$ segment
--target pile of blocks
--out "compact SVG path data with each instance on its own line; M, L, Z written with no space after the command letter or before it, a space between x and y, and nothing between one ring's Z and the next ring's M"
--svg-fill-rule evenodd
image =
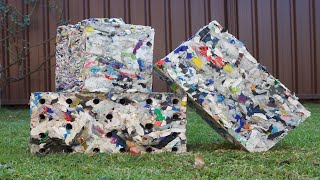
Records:
M226 31L215 21L201 29L193 36L168 55L153 65L153 49L154 31L151 27L126 24L120 19L100 19L92 18L73 25L60 26L57 31L57 38L56 57L57 61L56 76L56 92L38 92L32 93L30 101L31 115L31 152L36 153L63 152L102 153L123 153L128 152L135 154L170 151L175 152L186 152L186 110L187 100L194 104L200 114L212 128L224 137L241 148L250 152L267 151L311 114L298 102L298 98L268 72L265 67L258 63L250 54L242 43ZM175 93L162 93L152 92L152 68L166 82Z
M187 98L184 94L164 93L158 93L152 92L152 69L153 53L154 31L151 27L126 24L120 19L98 19L92 18L73 25L61 26L57 29L57 46L56 57L57 61L56 74L56 92L37 92L32 94L30 102L31 114L31 152L36 153L63 152L102 153L122 153L129 152L133 154L138 154L146 152L160 152L165 151L186 152L186 108Z

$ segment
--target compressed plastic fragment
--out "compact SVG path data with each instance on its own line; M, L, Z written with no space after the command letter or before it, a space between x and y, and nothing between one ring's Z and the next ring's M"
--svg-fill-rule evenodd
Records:
M31 121L30 126L31 130L30 134L31 152L36 153L65 152L98 153L124 153L126 152L134 154L170 151L181 153L186 151L186 105L187 97L182 95L178 95L171 93L126 93L120 94L106 93L68 93L36 92L31 94L30 103L30 107Z
M293 129L310 116L310 112L305 109L298 101L298 98L268 72L265 67L258 63L254 57L248 52L243 44L232 35L222 29L220 24L214 21L200 30L193 36L164 58L158 61L154 66L157 73L167 81L169 85L173 90L186 92L190 100L195 104L199 111L211 126L219 133L232 142L251 152L260 151L266 151L272 147Z

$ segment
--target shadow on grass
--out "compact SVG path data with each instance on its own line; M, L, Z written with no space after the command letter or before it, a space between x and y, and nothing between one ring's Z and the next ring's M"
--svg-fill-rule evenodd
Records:
M228 142L225 142L221 143L217 143L207 144L201 143L203 144L188 144L187 147L188 151L208 151L210 152L216 150L237 150L241 151L240 147L234 145Z
M268 151L294 151L292 150L297 151L302 151L304 148L298 145L287 144L283 143L278 143L280 144L277 144Z
M188 151L194 151L192 152L203 151L209 151L207 152L216 151L226 151L231 150L247 152L246 150L243 150L239 147L226 141L225 142L219 143L215 143L209 144L201 143L187 144L187 147ZM297 145L296 146L289 144L285 144L281 143L276 145L267 151L270 152L275 152L292 151L301 150L301 152L304 148Z

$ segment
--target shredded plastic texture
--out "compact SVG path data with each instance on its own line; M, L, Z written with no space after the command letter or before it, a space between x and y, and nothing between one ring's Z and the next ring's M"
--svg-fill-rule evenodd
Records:
M179 153L186 152L186 107L187 97L170 93L124 93L120 94L106 93L65 93L43 92L36 92L31 95L30 101L31 127L31 152L44 154L52 152L110 153L131 153L135 155L143 153L154 153L167 151L171 151Z
M258 63L254 57L248 52L243 43L227 32L223 28L218 22L214 21L208 25L199 30L197 33L164 58L158 61L154 66L157 73L167 81L169 85L173 90L186 92L191 101L195 104L199 111L212 126L218 132L232 142L237 144L251 152L262 151L266 151L272 147L293 129L310 116L310 112L305 109L298 101L298 98L293 94L280 82L269 73L264 66Z

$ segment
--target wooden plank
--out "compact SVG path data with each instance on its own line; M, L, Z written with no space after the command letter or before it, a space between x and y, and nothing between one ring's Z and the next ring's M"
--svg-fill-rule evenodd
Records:
M11 64L18 60L17 57L18 56L16 53L15 48L16 50L15 45L19 45L14 43L17 43L17 40L12 39L14 38L9 38L8 46L6 46L8 55L7 57L7 61L8 65L12 65ZM9 94L9 99L18 99L18 94L20 94L16 92L18 92L20 87L18 86L20 85L19 82L13 82L9 84L10 93ZM17 63L9 68L9 73L8 77L13 78L18 76L19 67ZM20 5L15 1L13 0L9 0L8 3L9 4L17 8L17 10L21 11ZM22 19L18 17L18 21ZM15 35L18 37L20 33ZM20 48L19 46L18 48Z
M108 14L109 13L111 18L121 18L127 23L129 23L129 19L126 19L126 13L125 9L126 5L126 0L110 0L110 6L108 12L109 10Z
M14 41L11 37L11 46L7 47L9 48L11 52L9 54L9 64L14 63L19 60L18 59L19 55L17 53L15 50L16 48L18 49L18 53L21 53L23 46L23 41L21 41L24 32L23 31L15 34L16 39ZM24 79L21 79L21 80L10 83L9 87L11 92L9 98L14 100L18 100L25 97L26 95L26 90L24 84ZM25 67L25 59L24 59L18 64L18 63L9 68L10 77L13 78L17 78L21 76L24 76L23 72L19 72L22 71ZM24 2L20 1L8 1L9 4L17 8L18 11L23 13L24 6ZM16 16L18 21L22 21L24 19L20 16ZM20 31L19 27L17 30ZM23 58L25 57L23 57L19 56Z
M46 38L49 39L53 38L52 40L48 42L47 47L47 55L50 56L54 54L55 54L56 49L55 44L56 31L60 18L61 15L64 16L64 11L61 12L60 10L53 10L49 12L47 12L47 33L48 31ZM55 57L49 61L48 66L50 67L49 70L49 78L50 84L48 90L51 91L55 91L55 62L56 64ZM62 8L63 6L63 2L61 1L57 1L56 4L58 8Z
M85 7L86 5L85 0L69 0L69 15L70 23L73 24L74 24L81 21L82 20L88 18L86 15Z
M256 18L255 22L257 27L256 31L257 39L254 39L256 47L255 52L256 50L256 57L259 62L263 65L266 66L270 73L277 77L276 70L274 69L273 62L273 48L272 50L273 45L272 38L274 33L272 28L271 1L257 1L257 14L253 13Z
M0 45L0 65L1 65L0 72L1 70L0 75L2 79L1 79L2 81L6 74L6 71L2 70L1 69L4 69L6 66L6 52L5 48L7 41L5 40L7 36L7 34L4 29L0 28L0 40L1 38ZM0 106L6 101L8 96L7 95L7 91L8 87L2 88L4 87L0 87Z
M170 30L169 40L171 43L169 47L169 51L171 52L172 51L177 47L184 41L186 40L188 36L186 32L187 27L185 21L186 23L186 18L185 13L186 9L185 8L185 1L183 0L176 0L174 1L168 1L170 2L169 7L169 16L170 20L169 21L171 29Z
M108 2L107 4L105 0L90 0L88 1L89 9L88 7L89 11L89 17L94 18L104 18L106 17L104 13L104 10L105 8L108 9Z
M314 11L314 22L313 20L314 26L314 46L313 48L315 49L314 53L315 53L314 57L314 61L315 81L316 82L315 86L316 94L320 94L320 64L319 60L320 56L320 1L314 1L314 7L313 5Z
M211 0L210 3L210 13L211 17L210 18L212 22L212 20L216 20L224 27L226 27L226 17L225 15L227 6L226 8L225 4L226 6L225 0Z
M277 41L278 47L281 47L281 50L278 50L278 57L277 61L279 72L278 76L279 78L290 90L295 91L294 84L293 85L294 78L294 74L293 76L294 70L294 63L293 53L294 53L291 47L291 45L293 41L291 34L293 31L291 28L290 17L291 19L290 10L290 0L284 0L280 1L277 1L276 4L277 24L276 24L278 28L277 31L277 35L278 39Z
M30 46L32 46L40 43L43 42L45 35L45 31L43 26L44 20L44 9L41 5L40 7L34 9L33 15L32 24L29 29ZM30 56L29 54L30 62L30 70L28 71L33 71L38 68L40 64L45 64L44 61L45 54L44 53L44 47L43 45L39 45L30 49ZM46 77L44 70L40 70L30 75L30 90L31 92L44 91L46 90L45 77ZM41 69L45 68L45 66L43 66L39 69ZM31 8L29 5L29 9Z
M188 35L186 39L184 40L186 40L192 35L198 32L200 28L204 27L205 26L207 22L206 20L207 14L206 14L207 12L205 8L205 3L199 3L199 1L195 0L191 0L190 5L190 10L191 16L190 20L191 26L191 35Z
M155 1L150 1L150 18L151 24L150 24L155 30L154 51L154 56L153 61L155 62L160 59L166 56L166 41L167 41L166 37L168 36L167 31L166 29L168 24L166 22L166 13L165 0L159 0ZM160 79L154 72L153 74L153 91L158 92L164 92L169 91L169 88L165 82L161 80Z
M252 1L250 0L239 0L238 3L238 32L239 34L238 39L243 42L248 50L253 56L255 55L254 48L254 32L252 18ZM228 20L229 24L231 23ZM232 34L234 33L232 32L231 32Z
M25 94L24 94L23 98L28 98L31 93L30 92L30 77L31 76L27 75L23 81L24 91ZM23 32L23 36L22 38L24 42L22 43L24 47L28 47L29 38L28 36L29 28L28 28ZM29 71L28 71L30 66L30 62L28 57L26 54L25 58L24 69L24 73L27 74L28 74ZM24 14L29 14L28 4L23 4L22 6L23 10L22 8Z
M130 11L129 10L130 23L133 24L140 25L144 25L148 24L146 22L147 17L146 14L147 14L145 0L135 0L134 3L132 1L129 5Z
M310 26L310 18L309 13L305 13L310 11L309 10L309 6L310 0L296 0L295 12L296 22L296 48L298 49L295 49L297 55L297 59L296 63L297 67L297 80L298 88L296 92L302 94L311 94L312 92L312 79L311 72L312 74L311 61L311 50L310 52L311 47L310 44L311 40L310 31L311 31Z
M237 0L227 0L229 1L225 1L226 10L225 8L226 23L225 28L227 28L229 32L235 36L235 37L239 37L239 15L240 17L239 11L242 11L239 5L241 2Z

